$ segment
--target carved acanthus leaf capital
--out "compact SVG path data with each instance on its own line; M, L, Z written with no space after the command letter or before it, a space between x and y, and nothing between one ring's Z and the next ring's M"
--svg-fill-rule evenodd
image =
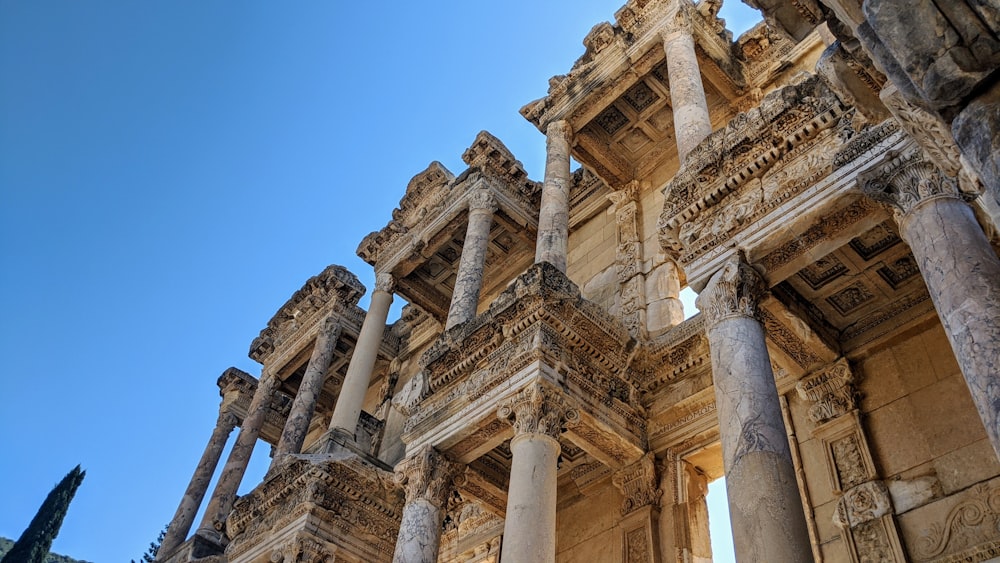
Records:
M216 425L217 427L222 429L227 433L231 432L239 422L239 419L237 415L227 408L219 413Z
M920 148L913 148L904 152L890 151L882 162L870 169L858 175L858 184L862 192L873 199L889 206L898 220L902 219L921 202L944 197L957 198L961 196L957 180L944 174L934 163L926 160Z
M653 454L650 452L631 465L620 470L612 476L612 483L622 493L623 499L621 510L623 516L641 507L658 504L663 492L658 486L658 481L655 462Z
M565 398L561 393L535 382L499 404L498 417L513 425L516 435L525 434L544 434L557 439L564 427L576 424L579 420L579 413Z
M403 487L407 504L421 498L439 508L442 508L456 485L456 479L463 474L464 467L447 459L430 445L425 445L414 453L403 460L395 467L394 476L396 483Z
M796 388L800 397L813 403L808 412L810 419L817 423L821 423L852 411L857 407L857 398L853 383L853 374L846 359L842 358L830 366L806 377L797 383Z
M706 318L706 326L711 327L723 320L732 317L749 317L759 320L758 304L766 292L766 285L760 274L746 262L745 257L740 253L730 258L718 272L712 276L706 287L699 295L696 301L696 305Z
M389 273L377 273L374 290L389 293L393 293L395 289L395 278Z
M566 120L557 120L548 124L546 130L546 135L549 140L558 139L570 143L572 138L573 133L572 128Z
M669 19L662 33L662 38L666 43L679 34L683 34L689 36L693 35L693 27L692 16L689 5L685 2L678 2L676 11Z
M471 192L469 198L469 210L486 210L492 213L496 211L497 207L497 202L492 192L487 189L480 188Z

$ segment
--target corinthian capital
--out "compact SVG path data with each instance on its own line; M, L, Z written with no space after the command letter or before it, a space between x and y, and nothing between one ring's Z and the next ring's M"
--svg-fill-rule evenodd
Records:
M572 134L572 129L569 123L564 120L557 120L559 121L554 121L548 124L546 130L546 136L549 138L557 138L562 139L568 142L571 140Z
M516 435L528 433L543 434L556 438L561 434L563 428L579 421L579 412L571 406L561 393L535 382L499 404L498 417L512 424Z
M389 293L393 293L395 286L395 279L390 273L378 273L376 276L376 280L374 290Z
M711 327L724 319L732 317L747 317L758 319L758 303L766 291L766 286L760 274L749 265L741 253L731 257L719 271L711 278L706 287L699 295L696 301L696 306L705 315L707 326Z
M621 513L625 515L643 506L654 505L658 503L662 494L662 489L658 488L657 473L653 454L650 452L631 465L620 470L612 476L612 483L622 493L623 499Z
M862 192L873 199L889 206L898 220L902 220L909 212L921 202L944 197L956 198L961 196L956 178L947 177L933 162L926 160L921 150L916 147L904 152L892 151L888 153L883 161L874 167L858 175L857 182Z
M497 203L495 198L489 190L485 189L477 189L469 195L469 206L470 210L475 210L480 209L495 212L497 208Z
M450 461L429 445L425 445L396 465L394 473L395 481L403 487L407 504L419 498L425 500L439 508L443 508L448 497L451 493L457 477L462 474L463 466Z

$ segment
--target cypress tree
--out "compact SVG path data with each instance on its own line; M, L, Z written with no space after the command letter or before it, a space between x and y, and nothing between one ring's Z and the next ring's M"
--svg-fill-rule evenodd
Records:
M43 563L59 530L70 503L85 474L78 465L63 478L51 491L26 529L11 549L4 557L0 563Z

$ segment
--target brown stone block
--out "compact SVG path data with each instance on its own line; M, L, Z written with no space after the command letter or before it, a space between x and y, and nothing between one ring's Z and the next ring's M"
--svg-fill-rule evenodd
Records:
M985 430L972 402L967 386L961 376L954 376L914 392L908 398L914 412L919 413L917 420L932 455L936 456L946 454L985 436Z
M919 418L915 413L910 401L904 398L893 402L868 414L866 421L870 446L872 447L876 463L885 477L891 477L927 460L930 458L930 449L922 432L914 430L920 428Z
M982 431L980 439L941 457L932 462L945 494L950 494L956 491L964 489L977 482L992 478L1000 474L1000 464L994 454L991 444Z

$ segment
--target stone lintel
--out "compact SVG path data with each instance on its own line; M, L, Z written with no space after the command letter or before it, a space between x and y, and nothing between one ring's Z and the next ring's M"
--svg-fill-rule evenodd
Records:
M816 331L804 315L800 315L772 295L762 299L760 306L760 316L765 328L772 359L777 360L795 378L835 361L840 355L840 348L836 341L824 334Z

